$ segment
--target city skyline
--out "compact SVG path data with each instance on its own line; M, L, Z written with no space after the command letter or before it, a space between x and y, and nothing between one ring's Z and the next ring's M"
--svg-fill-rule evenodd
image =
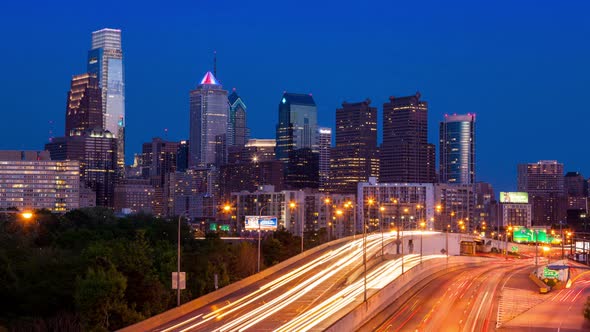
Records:
M478 117L477 162L477 180L491 182L498 191L516 188L516 164L555 159L565 165L565 171L578 171L588 178L588 157L578 152L576 141L581 143L587 115L577 111L577 101L587 85L588 67L582 60L590 54L588 47L578 42L589 30L583 19L575 19L588 6L581 3L574 8L555 8L550 5L511 4L509 13L501 6L487 7L472 4L461 6L431 4L420 9L423 16L406 28L402 26L411 20L398 13L395 22L375 23L393 7L381 3L353 10L341 9L342 22L357 15L376 18L365 29L347 35L345 25L326 15L331 8L314 6L310 14L299 8L283 11L286 23L272 19L269 10L256 13L256 6L244 12L250 16L230 23L222 18L245 8L222 9L212 4L205 5L212 17L183 15L168 29L147 30L151 20L124 18L133 8L124 6L119 17L101 9L97 15L79 13L67 26L49 24L44 17L57 9L42 5L28 17L37 20L53 38L47 40L33 28L22 28L27 24L6 16L1 26L19 32L6 38L11 51L3 52L2 61L11 64L1 79L0 107L5 115L2 149L41 149L50 135L58 137L63 127L63 101L73 75L85 72L83 53L90 48L90 32L106 27L121 29L125 56L127 161L141 149L141 144L156 136L175 141L188 138L186 95L207 70L213 70L213 51L218 50L218 78L228 90L235 87L248 102L251 134L255 138L273 138L276 122L276 101L284 90L312 94L318 106L318 124L334 128L335 110L343 103L369 98L379 107L391 96L406 96L419 91L429 103L429 142L435 142L438 136L437 124L448 114L476 113ZM160 12L144 9L138 12L147 18L161 14L165 22L175 19L171 7ZM196 47L186 46L186 40L196 39L194 32L205 26L210 34ZM336 51L343 44L365 43L371 45L362 52L352 48L346 55ZM31 83L44 87L37 98L25 99L22 94ZM44 61L36 62L34 49L53 46ZM305 40L292 55L286 55L297 35ZM290 26L299 15L310 21L310 27ZM25 11L17 4L8 4L3 13ZM401 12L419 9L413 5L401 4ZM156 80L142 79L147 67ZM31 130L12 129L16 124L28 124ZM417 50L417 46L425 47L424 52L405 52L406 47ZM272 24L277 25L276 31L259 33ZM236 37L227 47L223 39L232 35ZM249 41L245 37L256 32L257 40ZM401 43L387 43L388 39L400 39ZM334 41L326 42L326 35L333 35ZM382 108L378 107L378 119L382 119ZM333 28L324 28L324 23L334 24ZM429 24L414 30L420 22ZM568 128L562 132L554 132L555 128ZM235 47L246 52L231 52ZM258 24L247 24L257 18ZM154 121L161 114L169 115Z

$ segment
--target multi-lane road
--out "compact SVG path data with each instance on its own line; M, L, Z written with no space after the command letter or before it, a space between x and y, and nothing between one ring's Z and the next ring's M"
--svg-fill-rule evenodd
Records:
M353 240L328 249L299 261L295 266L291 266L229 295L160 326L154 330L159 331L241 331L245 330L268 331L274 330L283 331L321 330L345 308L355 306L363 301L365 286L363 263L363 241L361 236ZM367 297L389 283L401 274L402 258L397 256L391 256L386 260L380 260L382 237L380 233L368 235L366 246L368 269L366 280ZM404 268L407 270L420 263L420 254L416 249L419 244L419 233L406 232L405 238L414 237L414 253L404 255ZM386 233L383 239L385 246L394 242L396 237L394 233ZM437 250L432 249L423 256L423 261L443 256L432 253ZM424 238L435 237L435 233L424 233Z

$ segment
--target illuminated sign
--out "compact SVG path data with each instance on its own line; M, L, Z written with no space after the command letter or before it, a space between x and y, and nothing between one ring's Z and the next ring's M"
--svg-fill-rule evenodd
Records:
M227 225L223 224L225 225L220 225L220 230L225 231L230 231L230 227L231 226Z
M264 230L277 230L278 224L277 217L273 216L245 216L245 230L257 230L259 229Z
M528 193L524 192L500 192L500 202L503 203L528 203Z
M558 271L549 269L550 268L545 267L543 272L544 278L555 278L555 279L559 278L559 273Z

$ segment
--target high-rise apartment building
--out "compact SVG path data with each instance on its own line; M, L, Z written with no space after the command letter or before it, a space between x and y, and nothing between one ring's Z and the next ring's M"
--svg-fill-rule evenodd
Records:
M103 125L102 97L101 92L96 74L84 73L86 74L76 75L71 79L71 88L68 94L65 127L65 136L70 136L71 132L76 130L80 131L97 128L102 129Z
M440 156L439 161L440 183L475 184L475 114L468 114L466 115L445 115L444 121L440 123L440 135L439 146Z
M518 191L527 192L532 203L533 226L555 224L565 220L567 200L564 188L564 169L562 164L554 160L542 160L536 163L518 164Z
M227 157L219 154L226 154L228 127L229 106L228 93L217 80L211 72L207 72L195 90L190 91L190 115L189 160L189 166L202 166L213 165L227 159Z
M247 127L246 106L241 97L237 93L234 88L232 92L228 97L230 105L229 114L228 147L235 146L243 147L247 142L249 135L249 130Z
M363 102L351 103L343 103L342 108L336 109L336 146L331 150L330 175L330 182L329 191L336 193L357 193L357 183L367 181L371 177L379 177L379 162L377 146L377 108L370 106L371 101L367 99Z
M276 128L276 158L286 163L289 161L289 152L300 149L308 148L316 152L318 140L317 137L317 107L311 94L303 94L289 93L285 92L279 104L279 122Z
M20 210L29 209L46 209L56 212L64 212L79 208L80 176L80 170L78 161L51 161L47 153L35 151L0 151L0 208L4 209L13 207Z
M330 154L331 148L332 132L331 128L327 127L319 127L317 136L318 138L319 164L319 189L323 191L327 190L329 184L330 172Z
M175 172L177 168L177 155L179 146L179 142L166 141L158 137L152 139L152 141L143 144L141 157L142 177L151 181L151 184L157 187L163 187L164 185L166 173Z
M95 74L102 92L102 103L103 123L104 129L110 132L117 140L117 148L116 152L119 175L124 174L125 156L125 88L124 77L123 56L121 44L121 30L105 28L97 31L92 32L92 45L91 49L88 53L88 58L87 69L88 73Z
M383 141L380 152L380 182L393 182L432 183L436 181L435 164L435 147L427 142L427 118L428 106L426 102L421 100L421 95L417 92L416 95L398 98L390 97L390 101L383 104Z

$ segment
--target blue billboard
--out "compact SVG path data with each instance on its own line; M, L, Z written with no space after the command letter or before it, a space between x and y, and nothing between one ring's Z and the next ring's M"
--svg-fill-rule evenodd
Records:
M264 230L276 230L278 226L278 222L277 217L273 216L245 216L245 230L255 230L259 229Z

